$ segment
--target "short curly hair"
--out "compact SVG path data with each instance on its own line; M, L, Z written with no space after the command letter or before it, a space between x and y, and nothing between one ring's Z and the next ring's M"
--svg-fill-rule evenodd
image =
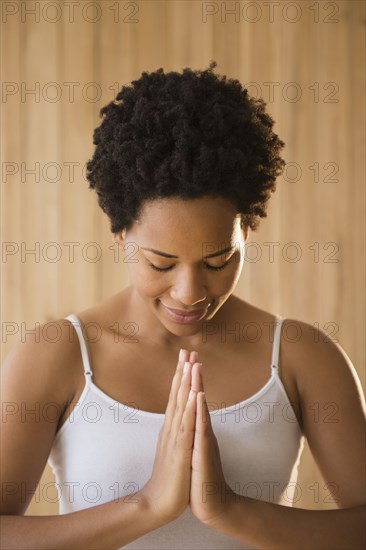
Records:
M175 72L164 73L162 67L151 73L143 72L140 78L122 87L115 99L100 110L101 124L94 131L93 142L96 147L93 156L86 164L86 175L90 189L96 189L99 205L109 217L113 234L128 228L139 218L143 204L150 200L173 197L192 199L207 196L229 199L240 215L242 225L257 229L260 218L266 217L266 204L276 185L276 177L282 173L285 161L278 156L284 144L272 130L274 121L265 111L266 103L260 98L251 98L238 81L213 74L217 62L211 61L208 69L201 71L184 68L182 74Z

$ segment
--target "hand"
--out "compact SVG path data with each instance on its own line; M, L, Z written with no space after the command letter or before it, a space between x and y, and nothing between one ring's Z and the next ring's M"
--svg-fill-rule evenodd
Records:
M178 361L177 369L173 378L163 426L160 431L157 444L157 448L151 478L139 492L151 511L156 514L159 522L165 524L179 517L185 509L189 503L192 453L194 435L196 399L188 400L191 377L191 364L187 362L189 370L183 375L184 362L195 361L196 353L183 350L183 356Z
M202 375L202 363L195 363L192 368L192 390L197 401L194 443L192 458L192 467L190 497L190 506L193 513L199 520L209 526L213 525L228 512L229 504L234 501L236 494L226 482L223 473L218 443L212 428L209 412L205 398Z

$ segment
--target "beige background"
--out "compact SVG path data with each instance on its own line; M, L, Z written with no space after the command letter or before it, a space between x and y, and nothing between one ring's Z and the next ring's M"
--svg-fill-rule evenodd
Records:
M261 95L276 122L275 130L286 144L284 155L288 166L269 205L268 217L249 239L253 244L235 294L269 311L315 324L337 339L355 365L365 391L364 350L365 319L364 314L364 178L362 156L365 146L364 123L364 34L365 12L363 2L281 2L272 14L264 2L241 2L153 1L130 2L78 2L73 13L60 1L57 12L52 2L39 2L39 13L26 13L35 2L11 2L16 14L3 13L2 64L3 95L2 157L3 161L2 216L3 261L2 266L2 358L35 322L42 323L85 309L128 285L125 267L113 261L108 220L97 205L95 193L88 190L83 169L93 150L92 131L99 123L98 110L112 99L121 85L139 77L144 70L206 69L211 59L218 61L216 72L241 80L252 95ZM306 445L301 462L299 482L302 496L295 506L318 509L335 507ZM38 490L26 514L57 514L56 493L49 488L45 496ZM39 487L54 480L47 465ZM102 257L94 262L96 247L89 243L97 243ZM237 4L236 16L226 13ZM71 256L71 242L75 244L73 262Z

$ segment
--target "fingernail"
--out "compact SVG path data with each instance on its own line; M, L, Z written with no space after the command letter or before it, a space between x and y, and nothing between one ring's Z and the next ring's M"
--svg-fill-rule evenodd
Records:
M181 347L179 354L179 359L181 362L184 358L184 354L185 350L182 348Z
M185 362L184 366L183 373L186 373L187 372L190 365L190 364L189 362Z
M188 401L189 400L193 397L194 393L191 389L188 397Z

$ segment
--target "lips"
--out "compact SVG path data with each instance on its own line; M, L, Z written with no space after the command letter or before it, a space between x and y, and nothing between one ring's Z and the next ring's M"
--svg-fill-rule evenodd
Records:
M202 314L206 311L205 309L195 310L188 310L190 311L184 310L178 310L174 308L172 308L163 304L164 306L165 307L171 311L179 315L186 316L190 316L195 315Z
M207 310L210 304L208 305L206 309L194 310L186 311L188 310L178 310L168 307L164 304L162 304L166 312L170 319L176 322L185 324L195 322L199 320L206 315Z

